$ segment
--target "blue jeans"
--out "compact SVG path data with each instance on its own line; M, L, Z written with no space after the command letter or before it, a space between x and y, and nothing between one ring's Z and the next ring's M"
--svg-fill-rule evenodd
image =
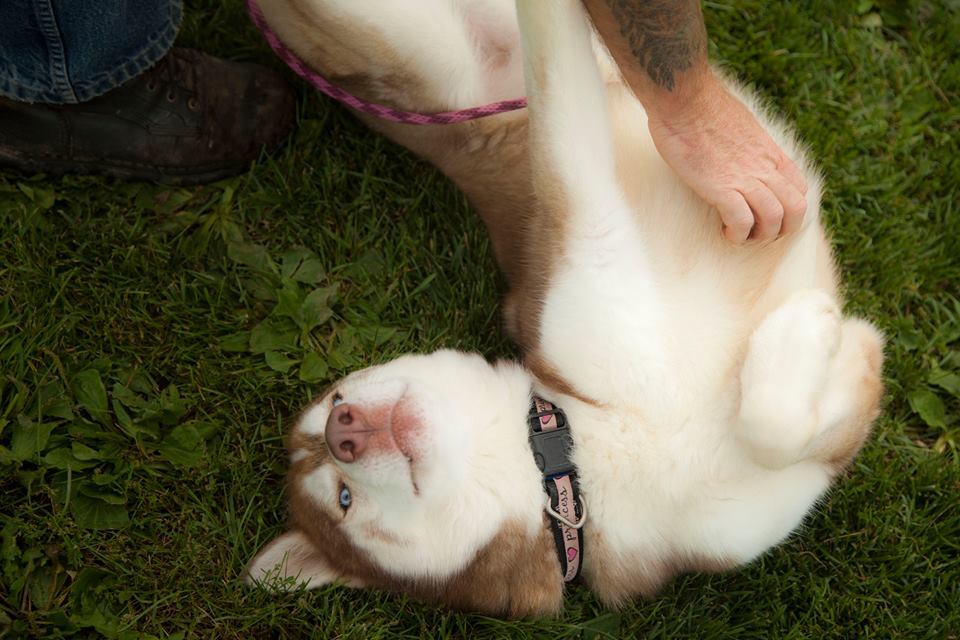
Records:
M84 102L117 87L145 71L166 54L173 43L182 18L182 0L0 0L0 95L17 101L59 104Z

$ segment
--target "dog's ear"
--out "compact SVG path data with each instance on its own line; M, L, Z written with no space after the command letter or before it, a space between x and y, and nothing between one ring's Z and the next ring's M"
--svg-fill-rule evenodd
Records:
M274 590L288 590L295 589L302 583L306 583L306 587L311 589L320 587L344 579L329 564L306 535L298 529L293 529L276 538L260 551L249 564L245 573L244 579L247 584L258 584Z

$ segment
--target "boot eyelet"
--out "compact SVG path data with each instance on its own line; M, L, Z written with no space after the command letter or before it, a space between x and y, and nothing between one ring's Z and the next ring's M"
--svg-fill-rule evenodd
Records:
M171 91L166 94L166 100L171 103L175 102L176 98L176 94L172 91Z
M156 91L158 87L158 83L153 80L150 80L146 85L146 87L149 91L154 92Z
M189 97L187 104L188 108L192 111L196 111L199 106L199 101L194 97Z

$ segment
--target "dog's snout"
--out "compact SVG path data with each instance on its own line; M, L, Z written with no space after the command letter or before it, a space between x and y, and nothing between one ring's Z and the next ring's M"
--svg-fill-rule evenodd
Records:
M355 462L362 455L367 446L372 430L364 419L362 413L355 407L346 403L341 403L333 408L328 418L325 430L325 436L328 448L331 453L338 461L346 463Z

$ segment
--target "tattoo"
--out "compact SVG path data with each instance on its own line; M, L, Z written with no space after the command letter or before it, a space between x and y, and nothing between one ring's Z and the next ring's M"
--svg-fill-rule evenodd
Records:
M620 33L647 74L656 85L669 91L674 90L676 83L676 74L688 70L706 50L706 35L699 0L606 0L619 27Z

